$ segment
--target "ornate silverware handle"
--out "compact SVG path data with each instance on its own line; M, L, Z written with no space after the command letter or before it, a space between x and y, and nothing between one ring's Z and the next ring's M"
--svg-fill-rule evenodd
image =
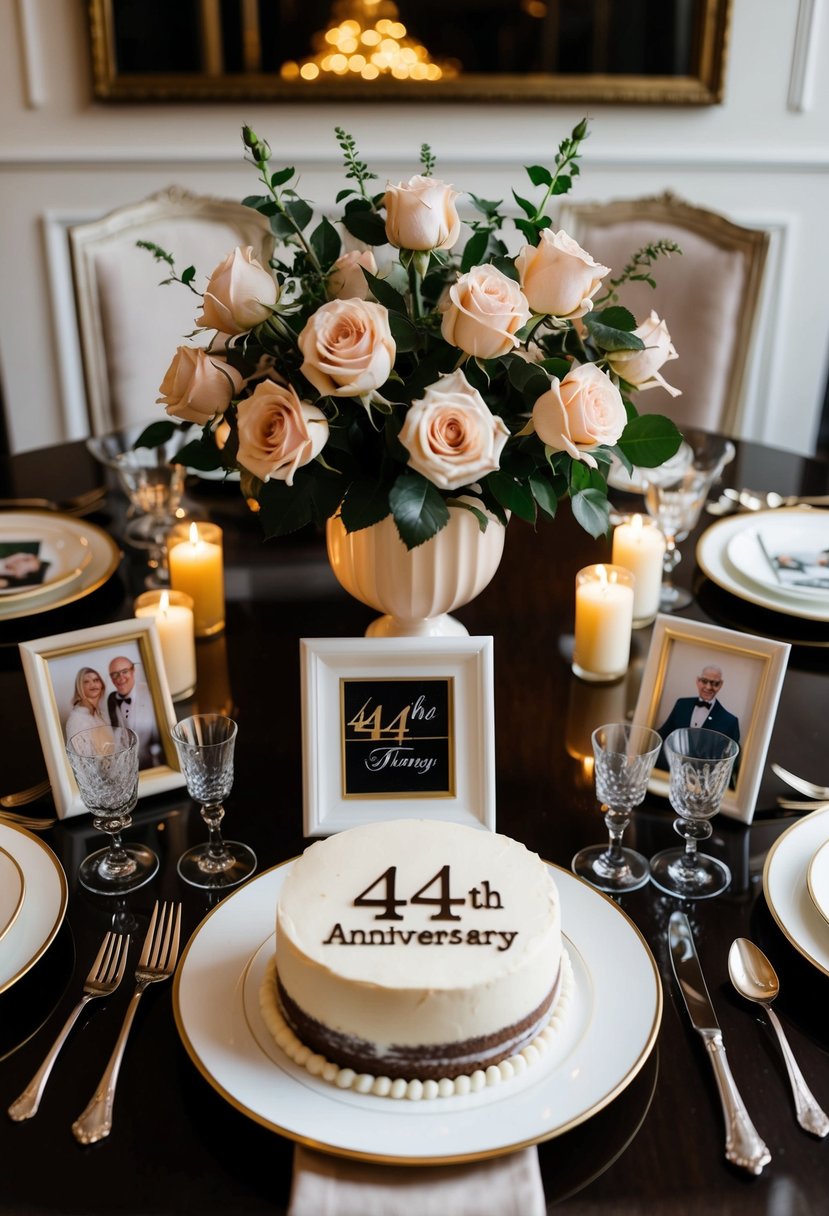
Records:
M15 1121L23 1121L35 1115L38 1109L47 1082L58 1055L81 1011L92 998L90 995L85 995L72 1011L39 1068L28 1085L20 1095L10 1106L8 1110L9 1116Z
M777 1036L789 1077L799 1125L805 1130L822 1138L829 1134L829 1118L816 1101L805 1080L793 1054L782 1026L773 1008L768 1004L763 1004Z
M91 1100L81 1115L72 1125L72 1130L77 1140L83 1144L92 1144L106 1137L111 1131L115 1093L120 1067L129 1033L139 1001L147 986L147 982L139 981L130 1000L119 1035L108 1063Z
M721 1032L706 1032L703 1036L712 1065L722 1106L726 1129L726 1159L758 1176L771 1160L771 1154L754 1127L732 1075L727 1059Z

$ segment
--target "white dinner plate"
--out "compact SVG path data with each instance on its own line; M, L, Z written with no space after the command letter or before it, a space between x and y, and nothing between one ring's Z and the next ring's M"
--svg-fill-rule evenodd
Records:
M25 890L25 880L19 865L11 855L4 848L0 847L0 940L4 937L17 918L23 901Z
M829 839L819 847L810 861L806 878L808 891L811 899L825 921L829 922Z
M800 585L795 579L808 577L806 573L776 572L772 562L775 556L783 554L798 556L817 555L824 551L829 552L829 512L817 511L799 511L783 519L777 512L764 512L762 521L745 517L745 527L732 536L727 546L727 557L736 571L749 582L768 589L780 596L794 601L822 599L829 606L829 581L822 587ZM829 579L829 566L823 568L815 567L816 576Z
M39 547L36 555L46 564L46 571L40 583L23 586L0 587L0 596L3 600L12 599L16 602L70 584L78 579L92 558L91 547L83 525L74 519L48 512L23 512L9 511L0 513L0 543L11 544L36 542Z
M569 873L551 865L561 898L562 923L575 977L575 996L561 1029L561 1040L521 1076L477 1095L422 1102L396 1101L337 1089L293 1064L267 1038L252 997L267 957L279 890L293 862L287 862L251 880L210 912L192 936L176 974L173 995L176 1023L186 1051L206 1079L231 1105L260 1124L301 1143L337 1155L385 1163L442 1164L493 1157L565 1133L609 1104L636 1077L656 1042L662 1012L662 987L651 952L634 923L611 901Z
M111 577L120 563L121 553L117 544L103 529L92 523L65 516L55 516L61 521L79 529L87 542L90 558L76 579L66 584L45 586L23 600L17 596L0 599L0 622L17 619L63 607L95 591Z
M13 924L3 938L0 947L0 993L9 988L37 962L54 939L65 916L68 892L65 874L56 856L42 840L16 825L0 823L0 844L14 859L20 867L28 893Z
M728 547L732 539L753 522L754 526L766 516L796 516L801 519L811 513L797 508L781 508L771 511L753 513L750 517L742 514L723 518L709 527L698 540L695 559L705 575L720 587L741 599L772 611L804 619L824 622L829 621L829 600L816 600L812 597L793 600L785 594L752 583L734 567L728 555Z
M829 976L829 927L810 894L807 879L810 862L817 852L829 839L829 806L799 819L778 838L767 856L763 873L763 888L768 907L784 935L799 953L825 974Z

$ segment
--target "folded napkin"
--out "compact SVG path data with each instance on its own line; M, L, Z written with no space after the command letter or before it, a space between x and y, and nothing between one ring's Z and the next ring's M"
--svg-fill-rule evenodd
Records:
M376 1165L332 1157L297 1146L295 1150L293 1180L288 1216L483 1216L487 1213L496 1213L500 1216L545 1216L546 1206L536 1147L530 1147L508 1155L468 1165L415 1167Z

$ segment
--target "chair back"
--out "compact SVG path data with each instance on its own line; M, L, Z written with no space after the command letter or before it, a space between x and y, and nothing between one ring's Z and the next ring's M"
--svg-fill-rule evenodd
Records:
M683 393L674 399L660 386L636 396L639 412L660 412L672 417L680 427L687 425L728 434L737 433L751 352L757 324L763 272L771 236L764 230L740 226L719 213L693 206L668 192L656 197L623 200L602 204L567 204L561 210L558 223L598 261L610 267L617 277L638 250L664 237L677 243L683 254L659 258L653 269L656 288L640 282L625 283L619 297L641 324L653 308L666 322L679 357L662 368L665 379Z
M172 255L179 275L192 264L196 269L195 288L203 290L212 271L236 245L252 245L256 257L266 266L275 245L267 218L240 203L193 195L174 186L139 203L120 208L95 221L70 227L69 237L79 332L91 433L96 435L150 420L161 409L156 404L159 386L178 346L193 332L201 300L181 284L159 285L167 276L167 266L136 245L139 240L151 241Z

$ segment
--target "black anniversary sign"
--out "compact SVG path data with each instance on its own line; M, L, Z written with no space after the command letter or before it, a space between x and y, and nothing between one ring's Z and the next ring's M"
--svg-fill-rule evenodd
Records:
M341 679L342 784L343 797L451 797L455 795L453 677Z

